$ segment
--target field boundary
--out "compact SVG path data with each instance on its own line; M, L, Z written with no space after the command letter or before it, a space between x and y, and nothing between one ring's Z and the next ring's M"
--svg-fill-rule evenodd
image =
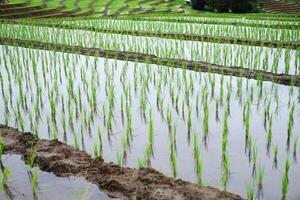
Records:
M158 57L154 55L150 55L141 53L120 51L105 50L97 48L89 48L77 46L70 46L61 44L45 43L37 41L33 41L23 40L8 38L0 38L0 44L5 45L17 46L26 48L30 48L46 50L57 51L68 53L72 53L86 55L90 56L103 57L113 59L133 61L144 63L148 63L160 65L177 68L181 68L196 71L215 73L220 74L234 76L251 79L255 79L261 81L269 81L274 82L280 84L292 86L300 86L300 76L287 74L278 74L261 70L257 70L239 67L231 66L229 67L220 65L197 61L193 61L181 59L163 58Z
M21 154L28 161L32 156L35 151L34 164L39 166L41 170L54 173L56 175L61 177L76 176L80 176L95 184L112 198L132 199L134 195L137 199L180 199L233 200L241 200L242 198L237 195L221 191L218 189L208 186L201 186L185 181L168 177L151 168L139 169L118 166L112 163L105 163L103 159L99 157L94 159L85 152L55 140L40 139L36 136L30 133L24 133L20 132L16 129L0 124L0 132L4 145L4 153L12 153Z
M190 41L197 41L215 43L234 44L252 46L264 47L275 48L287 48L296 50L296 49L300 48L300 42L294 41L268 41L258 40L243 38L235 38L216 36L205 35L185 34L169 32L167 33L159 33L151 32L135 31L125 30L105 29L85 26L71 25L56 24L40 23L20 22L12 21L5 21L5 23L12 24L19 24L32 26L53 28L73 30L80 30L91 31L99 33L109 33L123 35L141 36L150 37L155 37L171 39L178 39Z

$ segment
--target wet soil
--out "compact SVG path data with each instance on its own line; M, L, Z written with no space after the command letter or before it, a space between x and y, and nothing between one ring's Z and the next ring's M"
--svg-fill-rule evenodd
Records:
M103 191L107 193L110 197L124 199L131 199L133 195L138 199L184 199L215 200L238 200L242 198L237 195L226 193L212 187L200 187L195 184L178 179L178 180L168 177L151 168L142 169L142 170L124 167L120 167L112 163L106 163L100 158L94 159L85 152L55 140L51 140L39 139L30 133L21 133L16 129L0 125L0 132L4 145L4 153L14 153L23 155L26 161L31 156L33 151L36 152L34 164L39 166L41 170L54 173L55 175L63 177L72 176L79 176L84 177L89 181L97 185Z
M214 73L234 76L263 81L271 81L280 84L287 85L300 86L300 76L287 74L278 74L261 70L250 69L233 66L225 66L202 62L186 60L182 59L162 58L153 55L131 52L104 50L97 48L88 48L77 46L71 46L59 44L46 43L35 41L22 40L9 38L0 38L0 44L18 46L28 48L33 48L38 49L59 51L67 53L73 53L92 56L96 56L114 59L133 61L144 63L149 63L171 67L178 68L183 68L196 71L209 72Z
M246 45L264 47L278 47L283 48L296 49L300 47L300 42L294 41L269 41L257 40L246 38L237 38L225 37L205 35L185 34L172 33L172 32L165 33L147 32L139 31L123 30L105 29L85 26L57 24L41 23L19 22L17 21L8 21L8 23L17 24L23 24L35 26L49 27L66 29L77 30L82 30L93 31L101 33L109 33L127 35L139 36L156 37L172 39L179 39L193 41L197 41L217 43L233 44Z

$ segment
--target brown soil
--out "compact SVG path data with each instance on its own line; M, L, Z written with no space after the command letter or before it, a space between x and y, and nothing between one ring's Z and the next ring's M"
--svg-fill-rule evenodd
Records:
M181 180L175 180L164 175L151 168L147 168L142 170L124 167L122 168L112 163L106 163L100 158L93 159L86 152L78 150L72 147L55 140L46 140L38 139L36 136L29 133L22 133L15 129L0 125L0 133L4 143L4 153L15 153L23 155L26 161L31 156L34 148L36 153L34 164L39 166L42 171L52 172L58 176L80 176L84 177L89 181L97 185L102 190L107 193L110 197L124 199L130 199L135 192L137 199L184 199L215 200L238 200L243 199L236 195L224 192L212 187L200 187L195 184Z
M17 21L6 21L6 22L15 24L26 24L34 26L50 27L77 30L83 30L99 32L104 33L109 33L127 35L141 36L156 37L174 39L180 39L194 41L200 41L218 43L236 44L245 45L257 46L274 47L280 47L285 48L296 49L300 47L300 42L293 41L289 42L283 41L269 41L255 40L247 38L237 38L223 37L204 35L185 34L171 33L173 32L165 33L146 32L134 31L129 31L109 29L104 29L92 27L85 26L69 25L42 23L19 22Z
M166 66L177 68L183 68L196 71L209 72L214 73L234 76L265 81L270 81L275 82L279 84L288 85L300 86L300 76L285 74L277 74L261 70L257 70L231 66L230 67L202 62L193 61L181 59L163 58L158 57L154 55L148 55L140 53L106 50L95 48L88 48L77 46L71 46L59 44L47 43L40 42L36 41L30 41L8 38L0 38L0 44L18 46L27 48L31 48L47 50L54 50L63 52L68 53L73 53L92 56L106 57L107 58L123 60L142 62L149 62L153 64L161 65Z

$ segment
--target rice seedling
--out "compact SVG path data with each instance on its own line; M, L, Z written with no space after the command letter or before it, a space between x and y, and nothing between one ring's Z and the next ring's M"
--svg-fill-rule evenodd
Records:
M250 185L247 185L247 200L254 200L254 190L252 184L248 184Z
M140 169L144 169L145 167L145 162L142 158L142 160L138 159L138 168Z
M6 167L4 167L2 171L2 176L1 183L2 189L6 184L7 186L8 179L11 173L11 171Z
M287 194L288 190L288 179L286 175L285 174L282 176L281 191L281 199L284 199L282 200L286 199Z
M229 180L248 169L234 159L229 163L229 154L239 157L249 159L249 164L253 166L252 176L256 179L259 186L266 186L269 174L263 172L269 170L270 162L279 163L278 146L272 142L282 140L280 133L287 131L288 141L293 138L293 154L297 151L298 141L292 134L293 130L298 130L297 99L295 94L297 83L292 81L290 85L283 86L278 83L266 82L264 72L283 73L290 75L297 69L299 60L297 50L274 45L266 47L249 43L241 44L236 38L248 38L266 40L299 41L299 33L295 30L263 27L275 23L296 24L297 22L278 20L258 20L253 16L245 15L245 19L237 19L230 15L206 17L200 16L163 16L158 24L155 20L159 16L146 16L141 19L119 18L72 20L57 19L50 22L44 21L45 26L6 23L1 22L0 37L38 41L57 45L45 51L2 45L0 63L0 86L3 94L0 98L0 110L4 111L3 121L8 125L39 134L44 138L58 139L68 143L67 138L77 149L81 148L95 157L111 160L121 166L132 165L130 158L135 157L142 139L146 139L143 157L137 161L137 165L142 168L158 161L165 166L169 166L165 173L185 179L187 170L182 168L181 163L194 159L195 180L199 185L203 185L203 177L211 178L203 171L208 163L215 163L216 159L222 159L221 173L216 175L217 180L221 180L224 191L230 184L234 191L239 183ZM180 34L230 36L235 37L231 44L223 43L219 38L208 41L203 37L200 42L195 38L168 38L165 34L171 32ZM197 140L200 135L189 135L194 130L202 130L206 149L202 152ZM192 70L193 66L184 62L180 63L171 63L176 59L182 59L197 63L197 72ZM288 131L279 126L283 117L289 115ZM82 51L85 55L74 55L82 48L98 48L104 51ZM241 73L230 75L230 66L239 67ZM216 65L227 66L226 71L215 73ZM194 157L189 156L190 139L194 140L193 149ZM69 29L52 27L51 23L66 25L70 25ZM265 165L256 169L257 158L264 159ZM239 133L245 130L245 154L242 150L244 144ZM235 24L201 24L200 22L230 22ZM268 199L271 192L268 187L264 187L264 198ZM262 75L244 73L248 70L261 70ZM187 139L183 140L181 132L185 126L188 131ZM252 172L244 174L239 180L247 181ZM146 56L132 58L128 51ZM219 121L219 112L224 113L220 130ZM153 116L158 129L154 140L154 126ZM269 158L269 149L274 145L273 156ZM249 200L253 198L253 189L247 189L252 195L247 195ZM125 32L134 30L140 34L134 35ZM215 106L215 119L210 116ZM279 177L279 170L274 170L274 176ZM229 173L232 165L237 173ZM60 44L66 45L69 49L61 49ZM253 105L257 105L257 111L253 112ZM267 149L266 156L263 149L266 143ZM158 153L154 157L154 145ZM246 191L238 195L246 197ZM260 135L265 129L266 137ZM109 32L93 31L98 30L109 30ZM285 174L289 173L289 163L287 168ZM192 19L192 24L184 21ZM107 153L102 153L105 145ZM117 157L110 158L115 152ZM166 136L169 144L165 145ZM105 141L110 142L107 148ZM87 31L83 27L92 28ZM28 42L33 48L33 42ZM102 135L106 130L108 135ZM256 78L255 82L249 78ZM162 133L167 130L167 135ZM280 191L275 191L278 196ZM209 133L211 138L207 140Z
M117 165L121 167L123 166L123 160L122 155L118 150L116 157L117 161Z
M264 167L260 166L258 169L257 177L258 185L259 188L262 188L263 184L264 175L265 169Z

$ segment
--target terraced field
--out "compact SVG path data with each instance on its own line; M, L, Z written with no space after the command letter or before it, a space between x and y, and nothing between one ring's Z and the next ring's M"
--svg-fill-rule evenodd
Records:
M112 197L124 199L280 199L299 200L300 173L298 140L300 131L300 19L296 15L256 13L243 15L229 14L196 13L180 1L139 0L97 1L66 1L23 2L1 5L0 38L0 103L0 142L1 186L0 197L7 198L49 199L56 188L51 183L46 188L42 183L57 178L44 172L52 172L58 176L79 176L94 184L81 183L88 189L76 188L80 180L56 179L63 183L61 187L69 185L56 199L108 199ZM14 154L20 154L25 161L26 165ZM18 182L24 183L24 188Z
M35 18L56 17L93 16L110 16L129 15L136 14L159 13L182 13L186 10L191 10L188 6L184 4L182 0L176 0L174 1L166 0L100 0L102 1L96 0L61 0L53 0L49 1L45 0L43 1L37 0L27 1L23 2L19 0L12 0L9 4L1 5L0 3L0 18L21 18L28 17Z

